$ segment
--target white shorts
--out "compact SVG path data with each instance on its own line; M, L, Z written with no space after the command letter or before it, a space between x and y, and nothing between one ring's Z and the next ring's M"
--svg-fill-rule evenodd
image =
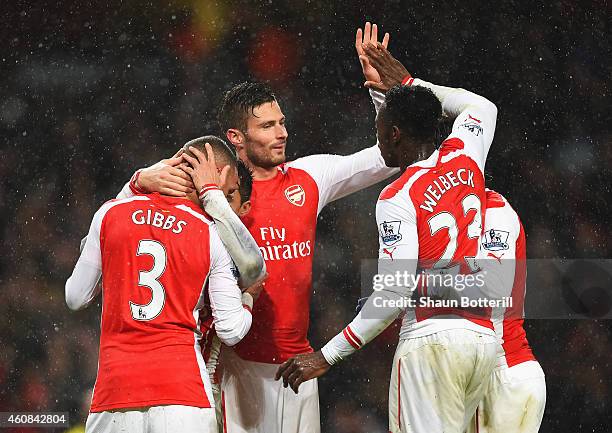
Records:
M506 365L498 367L494 371L487 391L483 400L478 406L478 410L468 431L482 433L537 433L540 427L545 407L546 397L546 389L544 373L538 361L528 361L510 367Z
M86 422L85 433L167 433L171 432L192 433L217 433L217 426L214 408L202 408L178 405L166 405L164 406L154 406L147 408L107 411L94 413L90 413Z
M389 392L389 429L391 433L463 433L475 413L478 404L484 395L493 370L495 366L497 341L493 335L462 329L452 329L434 333L426 336L401 340L398 345L393 363Z
M278 381L273 380L280 365L247 361L240 358L230 348L224 347L222 351L222 381L221 385L226 433L320 433L320 419L317 379L302 383L299 388L299 393L295 394L291 388L284 388L282 379Z

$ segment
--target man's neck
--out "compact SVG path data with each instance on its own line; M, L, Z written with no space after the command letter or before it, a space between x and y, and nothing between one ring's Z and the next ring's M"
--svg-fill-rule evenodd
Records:
M278 171L277 167L267 168L260 167L252 165L249 165L249 168L251 168L254 180L268 180L273 178L277 175Z
M425 142L419 143L406 145L405 150L401 159L400 168L401 172L404 172L408 166L421 161L427 160L430 156L435 148L432 143Z

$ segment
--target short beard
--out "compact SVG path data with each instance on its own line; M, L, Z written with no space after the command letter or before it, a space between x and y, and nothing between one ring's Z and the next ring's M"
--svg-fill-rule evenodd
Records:
M274 158L269 154L265 155L261 155L253 151L252 147L247 145L245 147L246 156L252 165L266 169L270 169L275 167L285 162L287 157L284 154L282 157Z

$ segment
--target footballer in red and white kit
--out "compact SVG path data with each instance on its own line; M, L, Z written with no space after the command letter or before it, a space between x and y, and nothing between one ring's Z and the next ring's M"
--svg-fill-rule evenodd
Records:
M331 155L314 155L285 163L285 149L288 135L285 125L285 118L272 91L262 83L241 83L225 94L219 116L221 127L241 158L253 172L252 209L242 220L257 242L264 258L269 276L253 311L255 318L249 337L230 350L221 350L222 388L225 428L228 433L320 432L320 420L317 381L312 381L303 386L299 395L287 390L274 377L280 363L297 354L313 351L307 338L312 280L312 265L317 217L326 204L381 181L396 173L398 169L386 167L377 145L347 156ZM141 184L147 191L158 190L164 183L151 167L142 171Z
M484 164L494 135L497 109L489 100L465 90L439 86L408 76L407 71L403 74L405 86L395 86L389 90L377 116L377 129L383 155L388 165L400 165L404 170L401 177L383 190L376 205L376 215L380 238L379 274L388 277L400 270L416 276L418 268L443 268L459 262L467 273L477 254L485 203ZM278 373L297 392L303 380L319 376L373 339L405 311L393 365L389 391L389 431L394 432L463 432L483 396L495 363L496 342L490 317L486 314L474 315L462 308L426 308L418 305L413 309L403 307L416 286L399 282L393 282L372 294L355 319L317 353L298 357L283 364ZM407 167L410 158L432 148L441 104L444 115L455 119L452 132L430 156ZM381 45L365 49L368 56L383 78L379 62L371 58L370 50L376 50L396 62Z
M377 145L348 156L328 155L309 156L278 166L273 178L253 181L252 210L242 219L257 242L264 257L269 276L264 284L265 288L254 307L255 320L248 336L232 350L222 354L223 373L222 386L227 432L316 432L320 430L318 392L316 380L307 384L298 395L282 387L282 383L275 381L275 374L279 364L297 354L313 351L307 337L309 322L313 255L317 217L326 204L385 179L396 171L386 167Z
M544 413L546 398L546 388L544 372L532 353L523 325L524 300L526 288L526 242L524 229L518 215L503 196L493 190L487 190L485 228L481 241L478 265L485 274L485 287L489 281L494 280L494 284L489 284L487 293L483 294L475 290L463 290L461 295L473 299L491 296L495 298L512 297L512 306L493 307L492 316L495 332L499 342L497 354L497 364L484 397L470 426L469 431L484 433L536 433L539 429Z
M100 292L98 281L102 275L103 302L98 371L86 432L159 432L168 430L186 432L216 432L216 423L211 385L201 353L199 325L199 311L203 305L205 294L209 297L217 334L225 344L234 345L249 331L252 320L252 299L245 304L232 269L233 264L212 220L199 206L198 197L176 198L155 193L112 200L104 204L95 214L83 249L72 275L66 283L66 301L71 309L80 309L89 305ZM223 193L217 190L200 193L200 197L206 202L230 208Z

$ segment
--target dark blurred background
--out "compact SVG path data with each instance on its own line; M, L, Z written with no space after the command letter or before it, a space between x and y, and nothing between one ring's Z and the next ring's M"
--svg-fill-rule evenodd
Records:
M82 407L96 374L100 304L75 314L66 309L63 287L78 256L78 247L96 209L119 191L135 170L173 154L186 140L216 131L215 113L222 91L245 79L269 80L288 119L290 158L321 152L348 154L375 143L374 113L353 47L355 31L367 18L391 33L390 49L415 76L440 84L468 88L491 99L500 108L496 136L487 165L490 186L508 197L526 225L529 258L610 258L612 251L611 212L612 138L610 100L612 68L610 30L612 5L606 1L499 2L456 1L431 3L369 1L366 6L330 1L223 1L171 0L155 2L107 0L103 2L67 0L58 2L2 2L0 36L0 211L2 251L0 258L0 410L69 410L74 425L86 416ZM527 334L547 376L548 400L541 432L612 432L612 321L531 320L526 322ZM311 334L313 346L319 347L352 318L355 300L359 297L359 262L376 254L374 204L382 184L342 200L323 210L318 227ZM320 381L323 432L387 432L387 382L398 329L391 329Z

